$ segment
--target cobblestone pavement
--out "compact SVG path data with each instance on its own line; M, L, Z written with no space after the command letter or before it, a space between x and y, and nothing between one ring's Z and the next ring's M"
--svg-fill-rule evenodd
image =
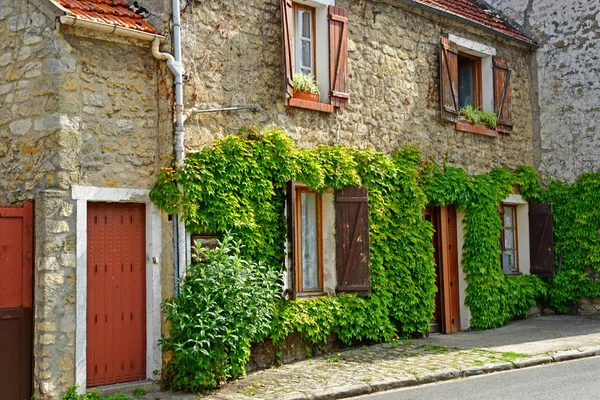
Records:
M432 335L428 338L411 341L400 341L347 350L338 353L252 373L245 377L230 383L208 395L197 397L191 394L175 393L152 393L141 398L151 400L157 399L172 400L188 399L205 400L248 400L253 399L272 400L315 400L338 399L374 392L497 371L600 355L600 319L569 316L553 316L532 318L512 322L502 328L479 332L466 332L450 335Z
M208 400L226 399L231 400L262 399L267 400L284 400L322 398L332 397L340 398L340 389L346 393L344 397L432 381L455 378L466 375L475 367L480 371L482 367L497 366L500 370L520 355L480 349L463 350L441 346L415 343L411 341L400 341L349 350L323 357L317 358L256 372L229 384L210 395L201 398Z

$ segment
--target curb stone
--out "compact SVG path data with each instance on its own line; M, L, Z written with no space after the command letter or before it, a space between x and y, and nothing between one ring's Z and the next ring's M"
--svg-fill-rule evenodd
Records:
M372 387L365 383L357 383L355 384L341 386L331 387L318 391L308 394L308 399L313 400L330 400L339 399L357 396L366 394L370 394L372 391Z
M520 358L513 361L514 366L517 368L523 368L540 365L552 363L554 359L548 355L542 355L544 356L539 356L528 358Z
M371 387L373 392L380 392L395 389L407 387L415 386L419 384L418 380L413 375L399 378L387 378L369 383Z
M424 384L443 381L455 379L460 377L460 371L455 369L446 369L444 370L434 371L430 373L427 373L417 378L419 384Z
M498 363L486 364L481 367L481 370L485 373L504 371L513 369L516 367L510 362L502 362Z

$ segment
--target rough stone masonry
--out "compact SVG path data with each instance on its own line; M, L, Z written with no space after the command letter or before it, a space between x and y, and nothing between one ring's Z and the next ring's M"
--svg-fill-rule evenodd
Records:
M534 141L535 165L542 174L571 182L583 172L600 172L600 79L600 0L572 0L566 1L544 0L488 0L492 4L522 25L524 30L538 38L541 47L535 56L533 68L538 77L534 80L535 110L535 130Z
M349 10L349 54L350 106L331 114L285 106L284 100L280 0L250 0L235 2L223 0L215 0L207 2L196 2L185 10L183 17L183 55L189 79L186 85L186 107L212 108L224 106L258 104L258 111L199 115L191 118L186 125L187 145L193 147L209 144L217 137L236 132L240 127L249 126L283 128L302 148L323 144L341 144L390 152L402 147L416 147L421 149L425 158L446 159L472 173L485 172L494 167L513 167L533 164L532 147L531 49L512 41L485 33L445 18L411 8L371 1L339 0L335 5ZM454 34L496 48L498 55L512 59L512 79L514 133L496 138L456 131L453 125L441 121L439 103L439 71L438 54L440 37Z
M76 203L71 196L72 185L94 186L111 188L118 187L152 188L159 166L168 163L172 148L172 126L169 76L165 66L153 58L148 45L61 26L52 15L45 14L28 0L0 0L0 177L0 204L16 204L28 200L35 200L34 332L34 393L45 398L57 398L75 383L76 281ZM164 271L164 297L172 296L172 269ZM165 223L165 241L170 242L170 227ZM164 260L162 265L172 265L172 261ZM163 256L173 257L168 249Z

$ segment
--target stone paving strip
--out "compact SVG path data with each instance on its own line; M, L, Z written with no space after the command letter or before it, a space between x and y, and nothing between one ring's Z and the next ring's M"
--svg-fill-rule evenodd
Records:
M245 400L317 400L340 399L364 394L494 372L600 355L600 346L536 355L530 355L481 349L461 349L425 344L416 344L411 341L399 341L343 351L339 353L255 372L228 384L222 388L207 395L197 397L189 394L167 393L148 394L142 398L155 399Z

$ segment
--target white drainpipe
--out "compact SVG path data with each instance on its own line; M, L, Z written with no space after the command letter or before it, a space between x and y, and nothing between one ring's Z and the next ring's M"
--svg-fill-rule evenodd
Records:
M139 39L146 41L152 41L152 54L156 58L167 62L167 66L174 76L175 84L175 134L174 145L175 157L178 167L183 167L185 158L184 137L184 126L183 85L183 69L181 51L180 16L180 5L179 0L172 0L173 16L173 35L174 55L161 52L159 48L165 37L158 35L91 21L84 20L71 15L60 16L60 23L67 25L76 26L101 32ZM185 226L180 214L176 214L176 221L175 240L177 249L177 255L176 276L184 277L188 261Z
M174 75L175 83L175 134L174 147L176 163L178 167L183 167L185 157L184 138L184 122L183 89L183 69L181 51L180 12L180 5L179 0L172 0L173 16L173 45L174 55L166 53L161 53L159 50L160 41L154 40L152 48L154 56L159 59L167 61L167 66ZM188 261L185 224L180 213L176 215L176 233L174 239L176 243L177 250L175 270L175 277L184 278L187 267ZM178 289L176 284L176 293ZM178 188L182 191L181 187Z

